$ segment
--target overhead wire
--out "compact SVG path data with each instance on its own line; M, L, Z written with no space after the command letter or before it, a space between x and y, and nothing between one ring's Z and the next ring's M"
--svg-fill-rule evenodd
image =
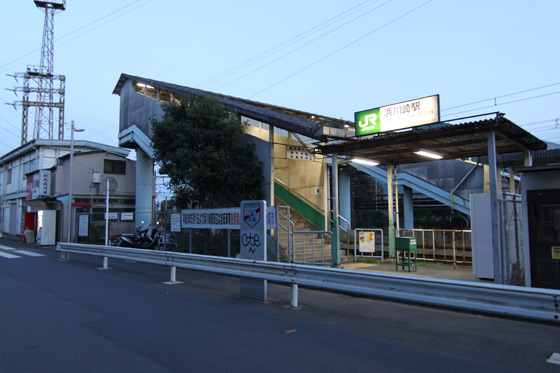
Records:
M343 27L359 19L389 3L394 0L389 0L375 8L370 10L335 28L299 46L260 66L237 78L217 88L220 89L229 85L269 65L297 51L322 38Z
M294 44L299 39L303 39L303 36L308 34L311 35L316 31L327 27L334 23L336 19L341 17L346 14L351 15L362 9L359 9L362 5L370 1L366 1L320 24L302 33L297 36L286 41L253 58L249 59L224 73L220 74L220 76L228 76L232 74L233 70L237 70L243 66L248 66L264 59L266 55L276 50L279 51L286 49L289 45ZM375 8L365 12L347 22L332 29L305 43L256 68L241 76L217 88L218 89L222 88L239 80L275 62L316 41L341 28L378 9L393 0L390 0ZM380 1L381 0L376 0L372 5ZM362 8L367 8L368 5Z
M144 0L135 0L101 17L93 21L70 32L54 40L55 44L59 44L60 41L101 21L131 6L136 3L143 1ZM38 48L24 55L5 64L0 66L0 71L5 72L8 66L10 66L38 52L40 52L41 48ZM139 6L129 10L108 21L109 22L114 20L140 7L145 5L154 0L148 0L144 3L139 5ZM94 30L96 28L89 29L87 32ZM103 24L102 25L106 24L107 22Z
M249 98L252 98L278 85L313 66L334 55L356 43L403 18L412 13L425 6L433 0L429 0L416 7L404 13L388 22L365 34L349 43L322 57L309 64L293 73L285 77L250 96Z
M211 82L240 68L241 67L259 60L268 54L289 44L299 39L305 35L311 33L316 30L321 28L346 14L355 10L372 1L371 0L367 0L341 13L289 39L259 54L221 73L216 75L209 79L199 84L198 86L202 87Z
M508 104L520 102L533 99L540 98L553 95L558 94L560 93L560 91L555 91L557 92L553 92L545 94L530 97L509 101L500 103L496 103L493 105L485 106L458 112L453 113L449 114L446 114L446 118L454 115L461 114L474 111L490 108L502 105L506 105ZM488 100L483 100L486 101Z
M529 92L554 86L560 85L560 81L559 83L555 83L538 87L528 89L521 91L516 92L503 95L490 98L472 102L465 104L455 106L446 108L441 110L442 111L450 110L453 109L472 105L484 102L493 100L496 102L497 99L511 96L515 95Z

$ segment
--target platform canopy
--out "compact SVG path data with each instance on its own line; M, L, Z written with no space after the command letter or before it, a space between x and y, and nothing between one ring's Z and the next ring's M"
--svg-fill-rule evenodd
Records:
M496 154L506 154L547 149L547 144L504 117L502 113L492 113L492 118L457 124L443 123L413 129L354 138L338 141L332 141L318 146L318 151L324 155L335 154L378 162L382 165L392 165L407 164L430 161L425 155L416 154L421 150L436 153L443 159L463 159L488 155L488 134L494 131L496 139Z

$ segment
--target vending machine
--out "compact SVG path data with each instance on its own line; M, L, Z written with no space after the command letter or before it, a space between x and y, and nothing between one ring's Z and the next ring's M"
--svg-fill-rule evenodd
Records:
M37 220L37 227L38 231L37 236L37 245L56 245L56 210L42 210L37 213L38 222Z

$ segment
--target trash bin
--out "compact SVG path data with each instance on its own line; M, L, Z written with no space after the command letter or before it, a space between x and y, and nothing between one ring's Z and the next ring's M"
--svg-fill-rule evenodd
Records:
M398 271L398 267L402 266L403 271L407 266L409 273L411 270L416 271L417 269L417 242L416 238L412 237L395 237L396 270Z
M27 243L35 243L35 233L33 230L27 229L24 232L25 239Z

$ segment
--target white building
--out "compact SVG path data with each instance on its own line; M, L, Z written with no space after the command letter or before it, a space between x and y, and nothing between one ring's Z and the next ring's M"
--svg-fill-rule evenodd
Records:
M43 226L42 216L48 217L49 235L56 241L66 241L68 237L68 224L70 161L69 155L71 144L70 140L48 140L36 139L0 157L0 232L11 235L22 235L26 228L37 231ZM77 240L91 242L100 241L95 235L96 227L104 217L107 179L109 181L110 203L113 233L133 230L133 223L128 221L134 210L135 162L126 158L130 150L87 141L75 140L72 173L72 230L71 241ZM121 225L121 214L124 219Z

